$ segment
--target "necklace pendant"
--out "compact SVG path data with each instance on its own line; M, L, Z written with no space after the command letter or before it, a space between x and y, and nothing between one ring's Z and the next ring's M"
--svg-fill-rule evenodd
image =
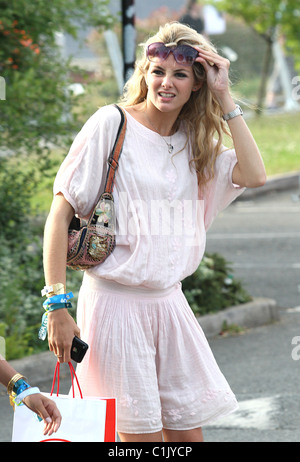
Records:
M173 152L174 146L168 143L168 152L171 154Z

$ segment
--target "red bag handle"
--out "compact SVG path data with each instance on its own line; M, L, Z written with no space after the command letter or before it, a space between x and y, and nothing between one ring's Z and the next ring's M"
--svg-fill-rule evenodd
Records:
M72 386L73 398L75 398L74 380L74 376L75 378L80 395L81 399L83 399L82 391L81 390L77 376L73 366L71 362L68 363L69 367L71 376ZM57 378L57 391L56 396L59 396L60 378L59 379L60 371L60 365L59 361L58 361L55 368L54 376L50 396L54 395L53 394L54 389L56 381L56 376Z

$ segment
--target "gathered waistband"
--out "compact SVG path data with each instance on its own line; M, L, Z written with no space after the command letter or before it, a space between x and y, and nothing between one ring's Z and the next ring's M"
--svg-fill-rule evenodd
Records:
M143 286L130 286L126 285L110 280L102 278L86 273L85 272L83 279L83 286L89 288L93 290L100 290L107 291L115 293L119 293L142 297L149 297L153 298L164 297L170 295L173 291L181 288L181 284L180 282L168 288L162 289L151 288Z

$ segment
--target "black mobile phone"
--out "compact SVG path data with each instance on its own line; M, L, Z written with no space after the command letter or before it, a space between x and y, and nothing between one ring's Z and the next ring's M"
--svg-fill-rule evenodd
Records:
M78 363L80 363L83 359L89 347L88 344L83 341L77 337L75 336L72 343L71 352L71 359Z

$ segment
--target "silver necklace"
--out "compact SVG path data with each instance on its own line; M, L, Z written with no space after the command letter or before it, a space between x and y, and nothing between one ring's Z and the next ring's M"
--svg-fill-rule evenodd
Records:
M163 137L159 134L165 142L168 148L168 151L171 155L172 151L173 153L174 147L171 143L171 138L173 137L170 137L170 143L167 142L164 137Z
M173 153L174 147L172 144L172 136L170 136L170 142L168 143L166 139L161 135L153 125L152 123L146 114L147 113L144 113L148 122L154 130L163 140L166 144L168 148L168 151L171 155L172 151Z

